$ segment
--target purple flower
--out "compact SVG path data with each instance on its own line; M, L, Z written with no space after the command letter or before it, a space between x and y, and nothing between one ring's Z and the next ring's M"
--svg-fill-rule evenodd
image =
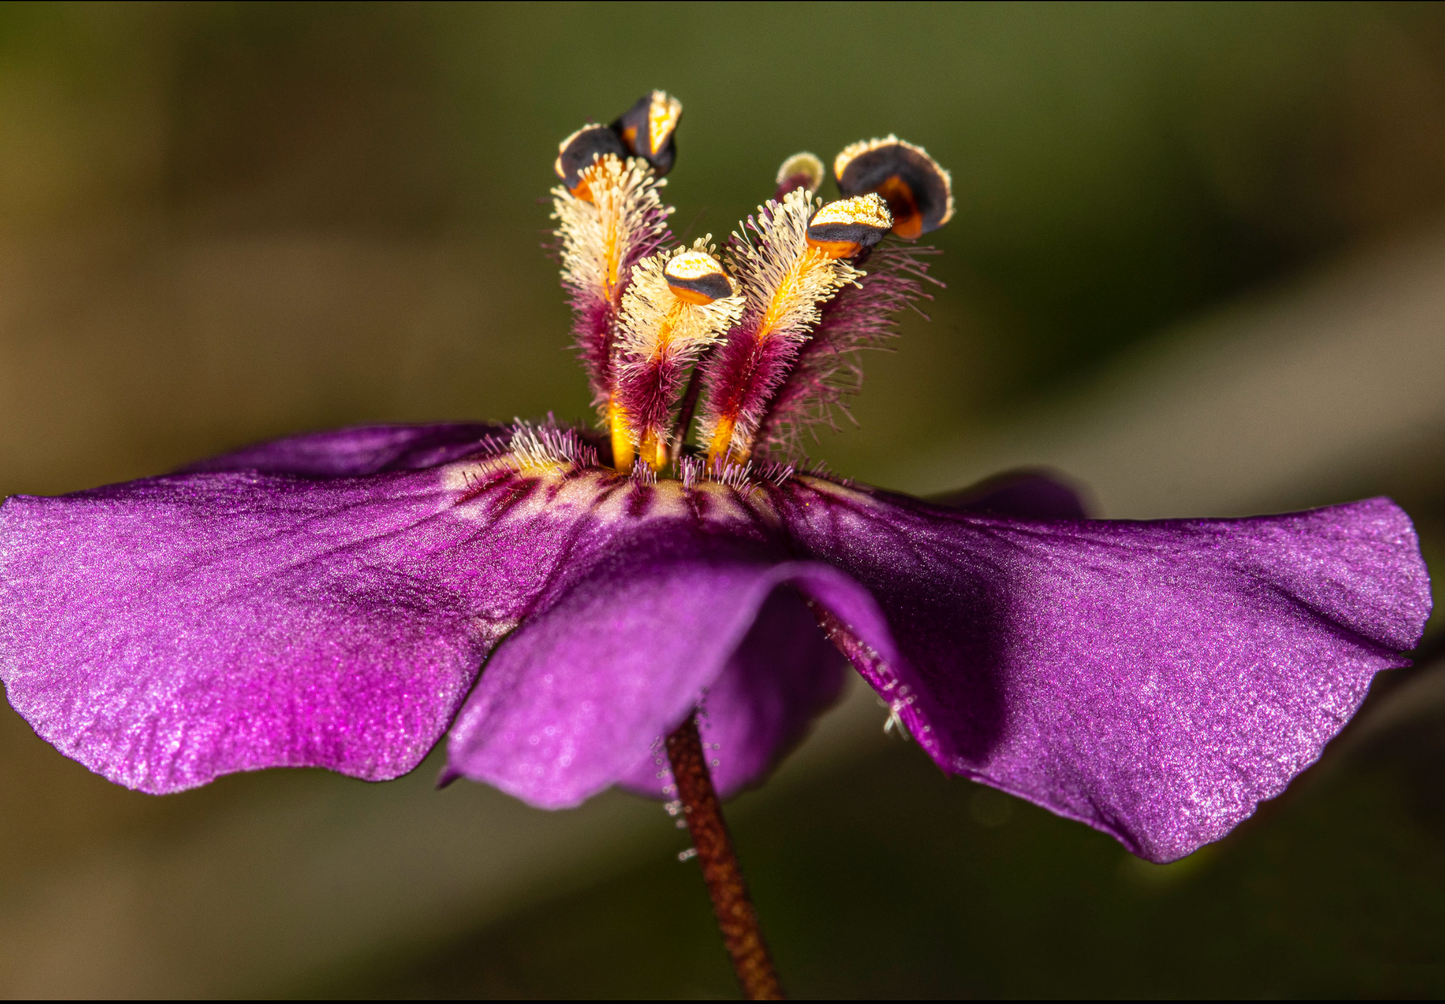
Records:
M449 777L486 782L542 808L570 807L615 784L656 796L670 784L660 741L699 709L714 782L724 795L759 782L841 692L847 658L941 769L995 786L1108 833L1148 860L1169 861L1220 838L1309 765L1361 704L1376 671L1404 665L1429 611L1428 579L1409 518L1387 498L1274 517L1141 522L1085 520L1070 494L1046 483L1015 484L962 507L910 499L794 467L799 429L824 420L856 384L855 350L890 335L888 314L922 296L927 249L878 237L907 221L913 235L944 223L947 177L922 150L891 138L848 148L870 172L867 192L847 190L852 160L835 169L849 198L818 210L807 185L766 204L717 259L708 240L669 251L658 169L669 164L678 105L662 138L595 126L564 142L556 201L564 273L605 433L532 424L365 427L282 439L202 462L178 473L51 498L11 497L0 510L0 668L11 704L56 748L117 783L156 794L184 790L233 771L313 765L376 781L411 771L446 734ZM696 406L700 448L683 444Z

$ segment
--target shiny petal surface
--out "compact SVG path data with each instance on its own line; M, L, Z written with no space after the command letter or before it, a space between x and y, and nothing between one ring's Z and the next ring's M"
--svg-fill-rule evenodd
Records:
M1416 644L1430 607L1428 579L1409 520L1391 501L1379 499L1303 513L1238 520L1122 521L1037 521L973 515L811 478L798 478L775 492L779 511L801 556L829 563L866 587L885 612L890 630L881 636L841 619L841 643L937 762L947 770L977 779L1099 828L1149 860L1170 861L1224 835L1313 761L1358 707L1375 672L1404 664L1400 653Z
M419 471L322 480L244 472L187 474L146 480L55 498L14 497L0 507L0 668L11 704L54 746L99 773L128 787L159 793L189 788L228 772L272 766L321 766L371 780L395 777L416 766L448 726L492 644L524 617L555 575L586 507L548 504L567 487L563 477L519 474L515 464L497 458Z
M715 781L725 794L757 780L841 691L841 668L798 593L877 633L887 629L868 593L827 566L790 561L763 527L733 501L734 514L706 512L704 493L689 493L674 484L636 491L632 502L598 521L595 539L579 537L552 600L496 650L449 739L449 772L490 783L539 807L569 807L620 781L637 790L660 794L655 745L702 700L705 741L714 745Z

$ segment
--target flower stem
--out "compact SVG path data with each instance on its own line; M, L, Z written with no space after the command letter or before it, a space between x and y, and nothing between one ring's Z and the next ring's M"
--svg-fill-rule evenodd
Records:
M719 799L713 786L694 715L690 717L667 737L666 746L677 790L722 936L745 997L752 1000L780 1000L784 997L724 820Z

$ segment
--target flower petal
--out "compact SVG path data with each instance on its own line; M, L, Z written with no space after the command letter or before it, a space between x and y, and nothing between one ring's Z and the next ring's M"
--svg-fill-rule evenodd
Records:
M718 744L716 782L727 793L757 779L841 689L840 667L801 604L783 588L789 586L881 631L884 621L864 590L827 566L785 561L776 547L753 541L745 524L729 534L727 523L682 518L645 521L627 529L615 524L591 543L580 540L556 599L500 646L487 665L449 740L449 773L487 782L537 806L569 807L619 781L657 793L656 743L706 697L705 741Z
M453 717L489 648L523 616L551 579L586 508L567 503L564 478L525 478L511 468L480 462L354 479L312 480L244 472L189 474L139 481L57 498L14 497L0 507L0 668L11 704L59 750L118 783L157 794L193 787L228 772L274 766L322 766L374 781L406 773L424 757Z
M943 769L980 780L1113 834L1134 852L1155 861L1169 861L1221 837L1313 761L1358 707L1375 672L1405 664L1399 653L1417 642L1430 607L1428 578L1409 519L1391 501L1379 499L1303 513L1238 520L1118 521L1033 521L971 515L812 478L796 478L774 493L782 517L803 555L835 565L870 590L887 615L900 655L887 654L889 639L840 617L844 644L861 642L854 659Z
M700 706L700 738L708 746L713 784L724 798L762 780L787 752L805 737L815 717L838 700L845 678L845 662L837 649L818 628L815 617L796 589L779 587L768 597L748 632L708 688ZM640 794L658 796L671 781L665 753L660 747L631 768L619 783Z
M482 452L499 452L513 432L513 427L475 423L440 423L421 425L371 425L304 434L264 442L185 466L183 473L251 470L316 478L344 477L430 468Z

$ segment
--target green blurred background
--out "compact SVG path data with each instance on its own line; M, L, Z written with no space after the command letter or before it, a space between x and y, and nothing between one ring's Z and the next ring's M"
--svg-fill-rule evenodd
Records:
M891 132L927 147L954 175L959 213L937 239L942 290L890 353L872 356L854 430L824 435L813 453L837 472L907 488L907 464L949 483L948 447L1040 413L1170 339L1180 323L1308 282L1334 261L1432 240L1445 220L1445 10L1436 5L258 4L7 5L0 8L0 491L54 493L152 473L262 437L361 421L587 415L587 387L567 348L567 314L543 243L556 142L588 119L608 120L651 87L667 88L686 104L669 188L678 235L724 234L764 196L783 157ZM1380 718L1226 842L1166 869L1139 864L1104 837L937 772L915 748L877 736L734 803L735 830L786 983L797 996L1207 995L1437 995L1445 992L1445 746L1430 659L1371 698ZM163 801L115 789L52 752L7 710L0 732L0 993L436 996L726 996L735 992L695 869L675 863L682 840L661 815L585 867L538 870L502 910L449 905L430 922L386 926L386 902L347 898L342 856L319 850L316 886L279 884L239 912L205 890L223 882L237 848L270 846L245 823L294 804L357 806L381 790L305 771L241 777ZM1364 449L1324 481L1290 487L1259 503L1284 507L1389 491L1413 513L1431 557L1445 544L1444 425L1398 454ZM306 896L378 916L364 936L312 934L328 948L268 968L265 947L221 954L201 944L260 945L251 933L307 914ZM199 856L182 895L146 886L182 845ZM318 815L317 831L348 833L348 808ZM408 866L445 886L445 856ZM486 857L489 844L458 832L458 855ZM275 864L264 852L244 859L262 875Z

